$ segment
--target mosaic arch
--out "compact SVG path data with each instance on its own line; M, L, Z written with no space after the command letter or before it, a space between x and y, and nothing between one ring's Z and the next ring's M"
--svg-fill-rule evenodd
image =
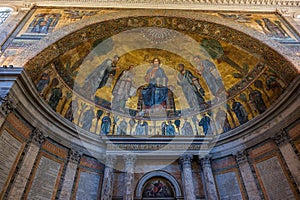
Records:
M173 11L165 12L156 11L156 15L134 11L126 13L122 16L104 15L102 20L91 18L80 24L72 25L61 30L42 41L39 49L31 49L32 54L16 62L22 63L29 57L33 57L24 66L36 86L37 91L46 101L53 110L84 129L97 134L130 135L163 135L167 136L182 135L197 135L218 134L227 132L265 112L276 100L297 74L295 67L284 57L256 38L251 37L246 34L252 34L261 39L266 39L263 35L246 28L239 30L235 23L212 18L208 19L204 16L190 14L188 19ZM268 41L275 49L277 44Z

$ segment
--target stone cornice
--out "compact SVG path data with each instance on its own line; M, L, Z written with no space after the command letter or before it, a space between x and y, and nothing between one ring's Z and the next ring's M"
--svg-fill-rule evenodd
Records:
M238 10L242 7L247 10L256 10L273 11L277 8L284 8L297 9L300 5L300 1L296 0L191 0L187 1L183 0L154 0L156 1L150 0L111 0L105 1L107 0L39 0L41 1L33 0L16 0L12 1L8 0L5 0L0 3L6 5L13 5L26 7L30 7L33 5L37 6L66 7L93 7L91 8L100 7L129 8L145 8L178 9L190 9L192 8L198 10Z

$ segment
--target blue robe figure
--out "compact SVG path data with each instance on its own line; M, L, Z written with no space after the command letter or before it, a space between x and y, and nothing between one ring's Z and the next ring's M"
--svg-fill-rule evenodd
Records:
M198 125L201 126L202 126L204 134L207 135L212 135L213 133L212 127L211 125L211 121L210 117L209 117L206 115L202 115L202 119L199 121Z
M144 128L140 120L137 122L136 130L135 128L135 134L138 135L143 135L144 131Z
M47 73L43 73L41 78L37 84L36 87L38 92L41 93L42 93L43 89L44 91L45 86L49 84L50 80L49 74Z
M109 134L110 130L111 122L111 120L109 116L109 112L107 115L102 118L102 122L101 127L100 134L106 135Z
M153 60L153 64L152 66L147 72L145 78L145 80L148 84L148 86L142 89L142 92L143 102L146 108L149 108L154 105L161 105L165 106L166 105L166 101L168 97L168 90L167 85L168 79L164 71L160 66L160 61L157 57Z
M175 134L175 129L174 124L173 126L171 121L170 120L166 128L166 135L169 136L174 136Z
M94 117L94 112L92 108L91 108L84 113L83 122L82 128L88 131L90 131L90 129L92 125L92 121Z
M144 132L144 135L148 135L148 123L145 121L144 120L142 127L143 125L144 130L143 128Z
M235 114L238 119L238 120L241 126L242 123L243 124L248 121L248 114L241 103L239 102L237 102L234 100L233 99L232 110Z

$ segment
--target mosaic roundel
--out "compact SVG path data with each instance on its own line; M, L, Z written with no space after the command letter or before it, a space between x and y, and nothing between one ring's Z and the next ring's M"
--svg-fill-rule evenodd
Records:
M47 49L28 63L37 62L43 56L50 59L41 67L26 67L35 84L37 91L46 101L53 110L84 129L97 134L129 135L163 135L167 136L184 135L209 135L227 132L261 114L277 99L297 74L291 67L285 65L287 74L278 73L284 69L279 68L280 63L270 60L266 60L266 55L258 50L254 53L249 44L249 49L245 44L239 45L242 35L233 31L223 33L236 36L236 43L229 40L221 39L212 34L213 30L220 27L204 22L188 19L165 17L141 17L139 18L124 18L93 25L64 38L53 45L58 51ZM254 42L246 36L244 42ZM269 56L275 54L270 50Z

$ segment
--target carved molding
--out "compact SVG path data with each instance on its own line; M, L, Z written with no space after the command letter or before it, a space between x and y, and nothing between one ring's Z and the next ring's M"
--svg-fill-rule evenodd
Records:
M276 144L278 146L279 146L290 141L289 140L288 134L284 129L282 130L278 133L273 136L275 137L272 137L272 138Z
M117 1L113 0L63 0L65 1L57 0L41 0L37 1L33 0L27 0L23 1L19 0L15 0L14 3L21 3L27 5L38 5L36 6L52 5L56 4L61 5L79 5L86 6L92 2L94 6L97 5L104 5L102 4L116 6L116 4L126 4L127 6L134 5L144 5L142 4L151 5L164 5L168 4L181 5L206 5L210 6L217 5L223 5L228 6L232 5L247 6L281 6L292 7L300 5L300 1L296 0L239 0L191 0L187 1L183 0L155 0L157 1L149 0L121 0ZM3 2L5 3L9 0Z
M107 149L119 151L120 149L123 150L153 150L151 151L158 150L204 150L209 148L208 144L167 144L169 145L163 144L107 144Z
M243 163L247 162L247 153L244 149L243 151L240 151L235 154L235 158L238 163Z
M40 129L36 128L32 133L31 138L33 143L37 144L35 145L40 145L45 142L46 138L46 137L42 131Z

